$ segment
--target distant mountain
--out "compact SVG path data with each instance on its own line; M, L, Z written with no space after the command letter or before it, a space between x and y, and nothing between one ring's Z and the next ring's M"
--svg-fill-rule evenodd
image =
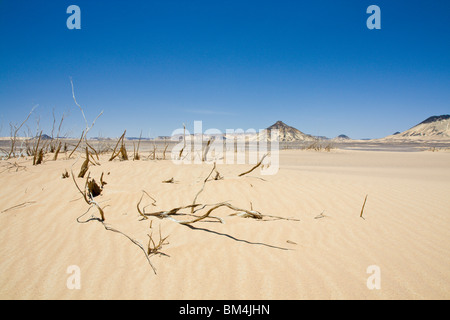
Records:
M450 119L450 115L443 115L439 116L432 116L428 118L419 124L426 124L435 122L443 120L447 120Z
M309 134L306 134L295 128L288 125L281 121L277 121L277 122L261 132L259 135L258 139L267 139L271 141L275 139L275 135L269 133L274 129L278 130L278 137L280 142L303 141L313 141L317 139Z
M450 115L441 115L439 116L434 116L430 117L411 128L403 132L396 133L392 135L385 138L389 140L392 139L404 139L419 140L423 139L427 140L436 139L450 139Z
M333 140L340 140L342 141L347 140L351 140L351 138L344 134L342 134L338 136Z
M53 140L53 138L52 138L46 134L42 134L40 137L41 140ZM29 139L31 140L37 140L39 139L39 135L36 136L32 138Z
M126 137L126 140L131 141L135 141L136 139L136 141L140 140L145 141L150 140L149 138L139 137Z
M42 140L52 140L54 139L46 134L42 134L41 139Z

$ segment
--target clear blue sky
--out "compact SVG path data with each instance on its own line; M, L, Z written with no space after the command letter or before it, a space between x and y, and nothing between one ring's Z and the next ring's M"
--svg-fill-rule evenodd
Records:
M90 135L119 136L126 128L129 136L139 136L141 129L144 136L169 135L184 123L192 129L194 120L203 120L203 128L232 129L266 128L279 119L307 133L332 137L342 133L354 138L377 138L408 129L431 115L450 114L450 1L386 1L372 0L336 1L193 0L123 1L84 1L0 0L0 121L3 125L2 135L9 135L9 122L20 123L36 103L40 105L28 124L33 131L39 115L41 128L48 133L51 129L53 108L58 118L63 112L68 113L64 128L71 136L80 136L84 121L72 98L70 80L72 76L78 102L83 106L88 120L92 121L100 111L105 110ZM66 28L67 8L72 3L81 8L81 30L70 30ZM368 30L366 8L373 3L381 7L381 30Z

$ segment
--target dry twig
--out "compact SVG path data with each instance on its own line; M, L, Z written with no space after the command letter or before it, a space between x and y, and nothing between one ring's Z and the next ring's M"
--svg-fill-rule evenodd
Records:
M247 171L243 173L239 174L239 177L243 176L250 173L260 166L268 154L265 154L261 159L254 167Z
M368 195L366 195L363 205L361 210L360 217L364 219L363 216L363 214L364 210Z
M28 201L23 203L22 203L9 208L2 211L0 212L3 213L4 213L12 210L21 208L27 206L27 205L36 203L36 201Z

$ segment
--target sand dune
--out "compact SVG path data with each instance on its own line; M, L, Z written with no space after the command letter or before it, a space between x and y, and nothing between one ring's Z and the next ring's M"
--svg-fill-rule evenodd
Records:
M278 220L262 221L232 216L230 209L220 208L214 214L224 219L225 224L211 221L197 223L191 228L166 220L152 218L153 233L157 236L159 227L169 243L162 248L168 256L155 256L150 259L158 271L155 276L141 250L122 235L106 231L100 222L77 223L77 216L84 220L97 212L93 209L83 216L88 208L70 179L61 179L63 170L78 172L82 161L69 160L47 161L41 166L32 166L30 160L19 160L20 167L11 168L6 161L1 161L0 240L0 298L6 299L450 299L450 199L448 195L450 176L450 152L372 152L336 150L329 153L290 150L281 152L280 169L276 176L260 176L258 170L248 176L236 177L250 165L217 165L224 180L208 182L198 201L205 204L226 201L240 207L250 209L250 202L254 209L264 214L297 219L301 221ZM150 220L141 221L136 206L144 190L157 200L155 208L149 198L144 198L142 206L149 205L148 210L166 210L191 203L213 165L176 165L169 161L108 161L104 157L100 166L90 167L91 175L98 179L103 171L107 184L97 202L105 208L106 222L143 243L147 243ZM67 267L77 265L81 272L81 290L68 290L66 283L68 278ZM381 289L369 290L366 284L369 276L366 269L372 265L380 266L381 274ZM363 219L359 217L365 195L368 199L364 210ZM165 184L161 181L173 178L177 183Z

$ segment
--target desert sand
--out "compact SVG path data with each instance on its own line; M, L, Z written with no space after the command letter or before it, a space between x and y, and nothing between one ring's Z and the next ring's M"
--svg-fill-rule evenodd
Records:
M80 224L92 215L99 216L95 207L84 215L89 207L74 185L72 178L62 179L61 175L66 170L78 173L83 159L49 160L38 166L32 166L31 159L0 161L1 194L0 205L0 299L450 299L450 152L393 152L338 150L323 152L287 150L280 152L280 171L274 176L261 176L259 169L246 176L238 177L239 173L249 169L251 165L217 165L223 180L209 181L197 200L202 203L214 203L228 201L238 207L257 210L263 214L296 219L300 221L268 219L263 221L231 215L233 211L222 207L213 213L226 223L210 220L199 221L190 227L165 219L153 218L143 221L136 208L144 190L156 200L155 207L149 197L144 197L141 204L148 211L168 210L177 206L190 205L213 164L189 165L176 165L169 160L111 161L102 156L99 166L90 166L90 176L99 179L102 172L107 185L96 201L104 208L106 223L146 245L150 231L157 238L160 229L163 237L168 236L161 255L152 256L151 261L157 271L155 275L141 249L121 234L108 231L96 220ZM81 289L71 289L67 287L68 266L79 266ZM377 265L380 271L380 289L369 289L367 267ZM359 213L368 194L362 218ZM161 183L173 177L176 183ZM81 186L85 180L76 179Z

